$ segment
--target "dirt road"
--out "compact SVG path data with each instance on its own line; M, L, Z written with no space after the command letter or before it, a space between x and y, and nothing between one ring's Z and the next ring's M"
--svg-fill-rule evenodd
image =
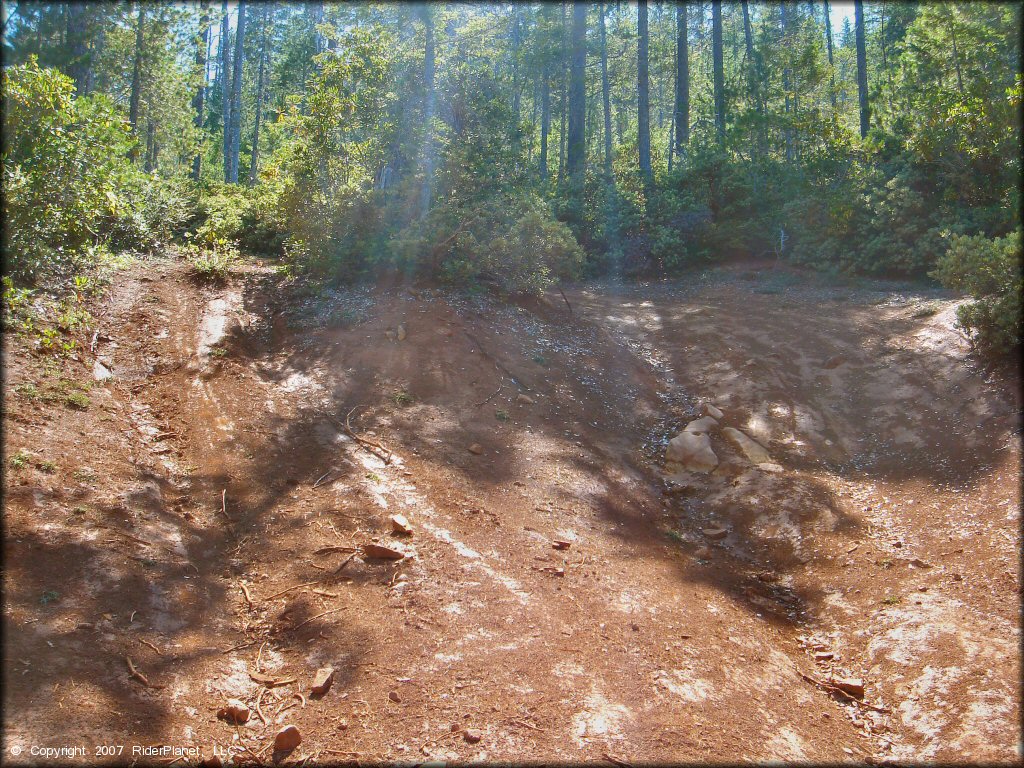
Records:
M232 754L236 762L271 762L273 734L294 723L304 738L284 762L524 760L669 761L1014 761L1020 758L1019 552L1020 454L1018 384L979 372L952 326L953 299L876 283L838 285L756 266L723 269L674 284L578 287L545 300L515 306L428 290L350 290L320 301L285 298L268 267L251 266L224 288L198 288L172 259L124 273L101 308L96 350L56 366L10 339L5 352L5 456L24 450L29 460L6 470L4 750L85 745L91 763L98 745L133 747L164 745ZM665 478L660 468L666 442L707 404L767 449L772 460L756 468L717 428L710 437L720 462L714 473ZM97 357L114 375L91 385L85 410L64 407L60 396L91 381ZM236 728L216 716L228 699L241 699L253 714ZM322 699L309 696L313 674L326 665L335 668L334 684ZM399 562L363 557L358 548L373 541L407 553ZM864 697L834 691L828 681L863 681ZM412 537L391 535L394 513L409 519Z

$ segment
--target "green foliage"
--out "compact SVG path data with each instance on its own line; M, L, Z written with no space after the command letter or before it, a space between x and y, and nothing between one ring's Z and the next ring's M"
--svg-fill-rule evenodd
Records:
M20 449L9 457L8 458L8 465L12 470L16 471L20 470L29 465L32 459L32 455L23 449Z
M1003 238L951 235L948 249L933 273L945 286L968 292L975 300L958 308L957 315L959 325L972 336L979 349L986 353L997 355L1009 353L1019 348L1022 336L1022 294L1024 290L1024 279L1022 275L1021 232L1016 232Z
M123 192L132 172L126 157L131 143L126 127L107 98L102 96L74 99L71 79L53 69L41 69L33 58L28 63L3 70L4 118L3 170L6 266L12 279L21 285L57 278L66 279L89 263L94 253L89 249L100 242L110 219L118 214Z
M281 184L269 183L250 188L218 183L209 186L199 201L198 218L201 222L196 229L196 234L200 240L209 243L223 240L237 243L240 248L248 252L270 256L284 256L287 233L287 226L280 209Z
M189 242L181 247L182 256L188 261L193 275L198 279L205 282L220 283L224 282L229 278L231 268L239 260L239 253L236 246L222 238L212 242L202 243Z

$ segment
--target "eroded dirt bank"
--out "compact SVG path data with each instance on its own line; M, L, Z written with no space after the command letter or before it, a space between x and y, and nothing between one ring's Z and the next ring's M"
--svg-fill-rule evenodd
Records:
M270 761L273 735L293 723L304 739L286 762L509 760L701 761L905 759L1011 761L1019 759L1019 434L1017 382L988 378L973 365L952 326L953 300L879 285L833 286L784 274L726 269L681 284L581 287L547 300L517 307L425 290L352 290L320 303L285 304L269 270L254 266L220 289L193 286L179 263L168 259L122 275L104 307L95 351L50 371L11 340L5 355L5 455L25 450L33 459L5 476L5 748L74 745L125 744L227 749L238 762ZM659 469L665 443L707 403L725 414L710 439L721 463L714 472L664 479ZM90 388L84 412L38 396L47 387L90 381L97 356L114 374ZM724 426L742 430L768 449L773 467L757 468L722 435ZM375 540L411 555L398 563L364 558L354 549ZM248 704L253 717L237 729L216 717L229 697ZM858 702L812 682L858 678L866 685ZM333 666L334 684L322 699L309 697L315 671ZM409 518L412 538L390 535L392 514ZM356 443L349 430L392 453ZM271 687L250 673L288 681Z

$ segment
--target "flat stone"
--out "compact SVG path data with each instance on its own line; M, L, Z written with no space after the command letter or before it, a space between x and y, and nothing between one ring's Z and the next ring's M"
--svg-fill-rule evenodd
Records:
M679 469L683 469L703 473L711 472L718 464L718 458L711 448L710 439L706 433L696 433L684 431L670 440L666 449L665 470L671 474L675 474Z
M392 560L402 560L407 556L400 550L394 548L372 543L362 545L362 550L364 555L369 558Z
M325 694L332 685L335 671L332 667L325 667L317 670L311 689L313 695L321 696Z
M274 740L274 748L275 752L289 752L297 747L302 741L302 737L297 727L293 725L288 725L278 732Z
M399 514L395 514L390 517L390 522L393 533L401 535L412 535L412 528L407 518L403 515Z
M104 381L113 377L113 374L111 370L99 360L95 360L92 373L95 381Z
M684 432L705 433L709 432L718 426L718 421L709 415L693 421L692 421L685 427Z
M533 404L536 402L533 398L528 395L524 393L519 393L517 396L517 401L526 404Z
M712 540L720 540L725 538L729 533L728 529L721 527L715 527L709 528L702 529L703 535Z
M482 446L478 443L474 443L469 446L467 450L475 455L481 455L484 450Z
M724 418L724 413L715 406L709 403L705 403L702 408L703 415L709 416L719 421Z
M723 434L735 444L753 464L757 465L771 463L771 457L767 450L759 443L754 440L738 429L727 427L722 430Z
M221 708L217 714L218 718L234 724L244 724L249 720L250 714L249 708L242 702L236 699L230 699L226 706Z
M478 729L471 728L463 730L463 737L466 742L472 744L479 743L482 739L483 733Z

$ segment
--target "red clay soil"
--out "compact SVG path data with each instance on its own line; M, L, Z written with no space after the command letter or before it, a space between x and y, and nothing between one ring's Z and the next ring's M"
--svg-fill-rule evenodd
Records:
M180 262L163 258L124 271L99 307L96 346L55 362L13 335L5 339L4 654L3 759L12 763L196 763L215 754L239 764L506 761L684 762L925 760L939 762L1020 761L1020 427L1017 378L981 371L953 326L955 299L872 284L832 285L788 273L724 269L684 283L580 286L538 301L513 304L425 289L350 290L298 305L268 267L248 266L220 288L196 286ZM664 476L664 446L706 403L724 411L710 441L721 463L713 473ZM740 428L771 454L757 467L725 437L724 427ZM288 753L274 750L274 735L296 725L302 742ZM241 726L217 717L232 698L252 712ZM407 555L397 561L369 557L361 547L374 542ZM313 676L324 666L335 670L329 691L312 696ZM395 514L408 518L412 536L391 533ZM97 358L114 374L94 382Z

